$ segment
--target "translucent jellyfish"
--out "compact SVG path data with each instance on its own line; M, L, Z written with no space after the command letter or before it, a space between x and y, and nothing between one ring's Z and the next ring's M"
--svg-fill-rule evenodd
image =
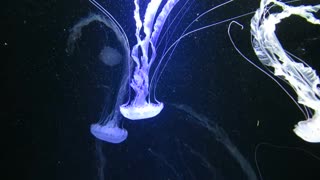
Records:
M119 63L121 59L125 60L129 63L123 63L123 72L118 92L117 91L116 99L111 112L107 112L107 104L104 108L100 120L96 123L91 125L90 130L93 135L97 138L104 141L112 143L119 143L123 141L127 138L128 134L127 130L119 126L122 116L119 110L119 106L125 102L124 100L128 90L129 74L130 62L130 53L129 44L126 35L121 27L114 18L97 3L94 1L89 1L104 13L107 18L94 14L89 15L88 17L84 18L74 25L71 30L67 45L67 52L73 52L75 42L81 37L82 28L88 25L93 22L98 22L103 24L114 32L124 51L124 58L117 52L113 49L109 47L105 47L100 54L100 60L104 61L104 63L110 66L113 66Z
M252 45L256 55L263 65L273 68L270 71L276 76L283 78L294 90L298 96L297 101L293 98L292 98L306 116L307 120L298 122L293 131L305 141L315 143L320 141L320 87L319 89L320 83L319 76L317 75L315 70L306 63L285 51L281 45L275 34L276 26L282 20L292 15L300 16L308 22L316 25L320 25L320 20L313 16L320 10L320 5L310 6L312 5L305 6L301 5L296 7L287 5L276 0L261 0L260 7L255 13L255 14L251 20L251 25ZM268 10L277 5L283 11L272 13Z

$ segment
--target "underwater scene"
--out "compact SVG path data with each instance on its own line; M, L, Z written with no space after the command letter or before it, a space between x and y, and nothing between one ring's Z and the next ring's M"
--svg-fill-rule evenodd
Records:
M4 153L4 179L61 180L262 180L281 180L320 179L320 23L320 2L316 0L95 0L44 1L25 0L18 2L8 1L2 6L4 32L1 42L5 61L3 70L5 79L4 110L3 146L8 153Z

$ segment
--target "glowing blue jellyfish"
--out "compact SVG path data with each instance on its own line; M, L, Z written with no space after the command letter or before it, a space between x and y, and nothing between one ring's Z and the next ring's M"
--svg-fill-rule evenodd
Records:
M119 143L123 141L127 138L128 134L127 130L119 126L120 124L120 120L123 118L118 107L125 102L125 97L127 93L128 89L129 75L131 63L130 58L130 50L128 41L126 35L121 27L114 18L97 3L93 0L89 1L98 8L105 14L107 18L94 14L92 14L85 18L79 21L71 30L67 45L67 52L73 52L75 42L81 37L81 32L82 28L88 25L93 22L99 22L103 24L114 32L118 40L121 44L125 54L123 58L116 50L109 47L105 47L101 50L100 55L100 60L104 62L106 65L111 66L117 65L120 61L120 59L126 60L128 62L123 63L123 72L121 81L119 85L119 89L116 97L116 101L113 106L112 110L108 115L107 108L106 104L104 108L100 120L96 123L91 125L90 130L93 135L97 138L104 141L112 143Z
M319 77L313 69L307 63L288 53L284 50L275 34L276 24L280 23L282 19L284 19L292 15L300 16L310 23L317 25L320 25L320 20L313 15L318 12L320 8L320 4L312 6L290 6L276 0L261 0L260 7L255 13L255 14L251 20L251 25L252 45L256 55L263 65L273 68L270 71L274 73L275 76L282 77L294 90L297 93L298 99L297 101L291 97L305 115L307 120L298 122L293 131L304 140L308 142L320 142L320 81ZM272 14L269 10L276 5L283 10ZM273 77L268 74L271 78Z
M104 141L112 143L120 143L124 141L127 138L128 134L127 130L119 127L118 126L117 122L115 122L111 119L112 120L107 121L107 124L99 124L101 123L92 124L90 128L90 132L97 138Z
M132 79L130 85L135 92L135 96L133 100L128 104L124 104L120 106L120 110L123 116L129 119L134 120L144 119L153 117L159 114L163 108L163 104L155 99L156 103L152 103L149 95L150 91L149 86L149 72L150 68L156 57L156 51L155 46L163 26L169 13L178 1L179 0L168 0L156 18L156 14L160 5L162 1L160 0L151 0L148 5L144 17L144 22L142 23L140 16L139 8L139 4L138 0L134 0L134 5L135 3L134 17L136 24L136 30L135 35L137 40L137 44L133 47L131 52L131 56L134 61L136 65Z

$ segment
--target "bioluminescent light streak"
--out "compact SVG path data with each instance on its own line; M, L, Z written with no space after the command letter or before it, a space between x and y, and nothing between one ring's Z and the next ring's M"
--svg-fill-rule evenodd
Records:
M190 107L186 105L182 104L173 104L174 107L180 110L185 112L194 118L195 118L195 123L203 127L213 134L216 140L222 144L228 151L231 155L237 162L240 166L243 171L246 175L248 180L254 180L258 179L253 169L250 164L232 142L228 135L224 130L223 128L213 121L209 119L203 115L196 112Z

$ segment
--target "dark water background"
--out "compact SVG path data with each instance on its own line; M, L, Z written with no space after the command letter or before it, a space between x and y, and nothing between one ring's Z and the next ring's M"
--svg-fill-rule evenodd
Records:
M2 133L3 148L5 149L2 174L8 179L57 180L72 179L83 180L98 179L98 170L101 166L99 152L100 148L105 160L104 179L198 179L202 180L217 179L240 180L247 178L234 158L230 155L222 144L215 140L215 135L189 120L190 116L174 108L170 103L185 104L218 124L226 131L230 139L252 166L258 177L255 154L264 180L291 179L320 179L320 161L300 150L292 148L280 148L269 145L263 145L255 151L258 144L265 142L276 145L302 148L319 156L319 144L310 144L299 139L292 131L294 124L303 119L303 115L285 93L270 79L243 59L234 49L227 35L228 22L193 34L182 40L168 64L158 84L157 98L166 104L162 113L153 119L138 121L125 120L123 125L129 132L128 139L119 145L97 142L89 131L90 125L98 120L105 96L111 92L104 87L110 87L118 81L117 76L122 73L118 67L107 67L97 60L99 51L106 42L101 36L105 34L105 30L97 23L85 28L73 56L68 56L65 51L69 30L77 21L91 13L100 13L87 0L51 1L24 0L7 2L3 4L1 27L6 32L1 34L1 44L4 60L4 107ZM277 34L284 47L304 59L313 67L319 71L320 27L313 26L298 18L290 18L278 26ZM127 0L106 1L101 4L122 24L132 46L135 42L133 14L134 2ZM194 25L191 29L256 10L260 2L240 0L234 2L211 13ZM231 30L232 36L242 52L259 64L250 44L249 26L251 15L237 20L246 27L242 31L235 25ZM180 32L198 13L223 1L196 1L182 22ZM303 1L313 4L317 1Z

